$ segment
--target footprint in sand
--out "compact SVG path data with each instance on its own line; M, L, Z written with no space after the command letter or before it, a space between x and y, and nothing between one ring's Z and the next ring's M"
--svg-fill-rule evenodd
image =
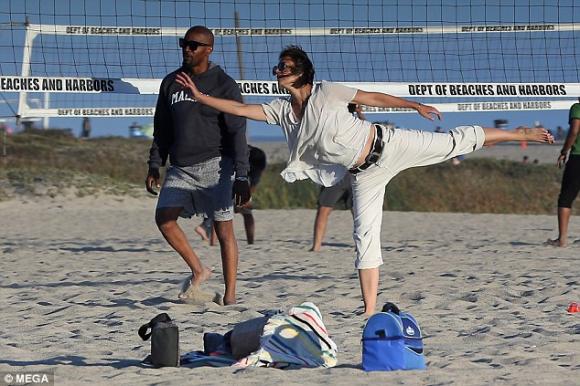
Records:
M211 293L203 291L199 288L195 288L184 294L180 294L179 298L183 303L195 305L202 305L211 302L218 304L223 306L223 296L217 292Z
M223 296L216 292L212 293L203 291L198 287L192 286L189 278L182 285L182 289L178 297L183 303L191 304L196 305L202 305L206 303L212 302L219 305L223 305Z

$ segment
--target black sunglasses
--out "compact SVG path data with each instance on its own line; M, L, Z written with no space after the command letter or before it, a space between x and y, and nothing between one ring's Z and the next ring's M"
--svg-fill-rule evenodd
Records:
M272 73L275 77L277 71L282 72L283 72L287 69L291 69L293 68L286 63L282 61L279 62L279 63L272 68Z
M179 41L179 46L184 50L187 46L191 51L195 51L199 46L210 46L210 44L199 42L192 40L185 40L184 38L180 38Z

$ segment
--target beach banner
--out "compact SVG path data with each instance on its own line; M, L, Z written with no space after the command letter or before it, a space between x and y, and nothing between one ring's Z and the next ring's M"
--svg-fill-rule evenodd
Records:
M580 97L580 83L404 83L382 82L337 82L343 85L371 92L381 92L401 97L460 98L487 97L491 98L520 97ZM110 78L41 77L0 76L0 92L39 92L62 93L96 93L135 94L146 95L157 94L162 79ZM281 89L276 80L237 80L242 95L251 96L274 96L287 95L286 91Z
M556 100L552 101L507 101L456 103L436 103L430 104L443 113L460 112L512 111L547 110L567 110L578 100ZM145 107L114 107L96 108L78 107L56 108L28 108L23 110L21 118L66 117L94 117L107 118L130 117L153 117L155 110L155 106ZM363 106L362 111L367 114L390 113L411 113L416 114L416 111L412 109L396 108L382 108Z
M227 28L208 26L216 37L258 36L322 36L341 35L354 36L423 35L491 33L535 33L577 31L580 27L578 23L523 23L519 24L485 24L431 25L397 25L353 26L303 27L269 28L258 27L252 28ZM29 24L28 28L37 33L48 33L57 35L114 36L182 36L187 32L187 28L130 26L84 25L63 25Z

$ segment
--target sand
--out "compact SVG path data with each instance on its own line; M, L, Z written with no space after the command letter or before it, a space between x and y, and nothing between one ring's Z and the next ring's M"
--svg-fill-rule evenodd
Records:
M382 238L385 263L381 269L380 302L393 301L416 316L424 330L427 371L366 373L360 369L361 355L360 337L364 320L357 277L353 265L352 221L347 210L332 213L325 245L320 253L309 252L314 210L256 210L257 244L246 245L241 216L236 217L235 224L240 246L238 305L222 306L209 302L197 305L179 303L177 299L181 283L187 276L186 266L168 246L153 223L153 198L100 197L70 198L22 198L0 203L0 295L2 314L0 372L55 370L57 385L102 384L166 384L173 385L196 384L303 384L508 385L571 385L580 377L580 314L568 314L565 309L571 301L580 301L579 280L580 220L574 216L570 228L571 246L565 249L541 246L543 241L555 235L556 216L444 214L385 212ZM259 316L259 310L287 309L308 299L321 309L324 321L339 349L337 368L288 371L270 369L196 368L148 368L139 363L149 352L149 344L137 336L138 327L160 312L167 312L179 324L181 353L202 349L203 332L227 332L234 323ZM205 288L209 293L223 292L219 249L203 243L193 231L197 220L182 221L193 245L205 263L216 268Z

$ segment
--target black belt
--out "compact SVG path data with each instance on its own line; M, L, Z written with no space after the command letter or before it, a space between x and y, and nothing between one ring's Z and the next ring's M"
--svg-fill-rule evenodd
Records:
M384 148L384 145L382 139L382 130L380 126L374 125L376 131L376 135L373 144L369 153L366 157L364 163L356 167L349 169L349 173L356 174L365 170L371 166L377 163L380 158L382 152Z

